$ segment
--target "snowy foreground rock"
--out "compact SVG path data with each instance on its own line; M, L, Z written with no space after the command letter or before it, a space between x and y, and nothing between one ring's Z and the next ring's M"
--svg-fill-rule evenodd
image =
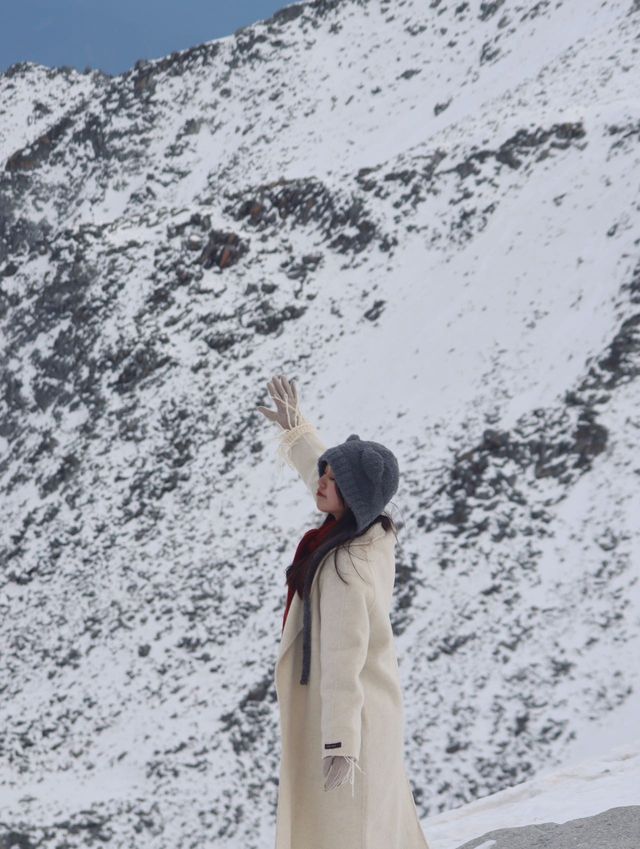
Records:
M640 845L640 737L634 744L618 747L605 757L580 762L574 766L541 775L514 788L503 791L459 808L427 819L424 823L431 849L638 849Z
M508 828L490 832L480 839L471 841L458 849L551 849L622 849L636 849L640 844L640 807L614 808L597 815L569 821L561 824L544 823L516 828Z
M401 486L390 509L400 525L393 624L405 697L407 769L422 820L533 780L609 733L640 692L640 189L639 0L315 0L290 6L235 35L137 65L119 76L19 64L0 75L0 751L0 843L42 847L261 849L272 845L280 749L273 673L285 599L284 573L302 533L321 520L298 480L275 462L277 434L254 408L267 400L266 381L278 371L299 379L303 412L334 445L354 433L392 446L401 464ZM498 827L489 817L457 844ZM557 810L543 817L560 823L583 814Z

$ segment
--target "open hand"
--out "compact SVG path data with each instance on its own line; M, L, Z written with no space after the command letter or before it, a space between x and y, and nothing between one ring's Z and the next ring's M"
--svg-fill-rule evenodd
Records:
M258 404L257 409L268 419L276 422L285 430L291 429L302 423L304 419L299 409L297 388L293 381L289 381L283 374L272 378L267 385L268 390L276 406L275 410Z
M324 789L326 791L339 787L347 781L349 776L351 765L348 758L344 756L336 755L338 756L324 756L323 761Z

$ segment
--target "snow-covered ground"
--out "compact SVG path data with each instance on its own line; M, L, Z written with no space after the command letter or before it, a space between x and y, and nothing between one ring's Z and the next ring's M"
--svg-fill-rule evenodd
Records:
M573 820L594 816L613 808L636 806L638 844L640 848L640 700L637 696L612 712L604 722L595 723L581 734L567 750L563 767L541 770L532 780L423 820L423 827L431 849L454 849L469 841L478 840L472 849L491 849L496 841L482 842L481 835L501 829L510 829L543 823L566 823ZM579 844L586 849L616 849L615 834L611 834L611 842L606 845L595 842Z

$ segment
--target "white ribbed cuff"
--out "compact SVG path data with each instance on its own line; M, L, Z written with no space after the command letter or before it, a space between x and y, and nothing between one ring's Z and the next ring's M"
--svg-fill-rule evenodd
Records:
M300 437L306 433L313 432L316 430L314 425L303 418L298 425L290 429L284 429L279 436L280 440L277 453L283 464L285 463L295 470L295 467L290 458L290 450L293 445Z

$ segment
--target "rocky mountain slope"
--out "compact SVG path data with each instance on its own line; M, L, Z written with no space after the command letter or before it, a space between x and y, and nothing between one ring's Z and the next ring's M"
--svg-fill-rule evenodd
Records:
M640 6L636 0L492 1L316 0L286 7L268 21L114 76L17 64L0 77L0 483L4 520L0 535L2 638L2 793L0 823L19 845L268 847L273 839L279 741L273 672L284 602L284 571L304 530L320 520L299 481L275 461L278 434L255 411L271 375L282 370L300 381L303 408L330 445L353 432L391 445L402 463L402 484L392 508L400 527L394 627L405 694L407 762L418 808L425 817L513 785L560 761L567 747L628 704L638 690L638 486L640 273L638 40Z

